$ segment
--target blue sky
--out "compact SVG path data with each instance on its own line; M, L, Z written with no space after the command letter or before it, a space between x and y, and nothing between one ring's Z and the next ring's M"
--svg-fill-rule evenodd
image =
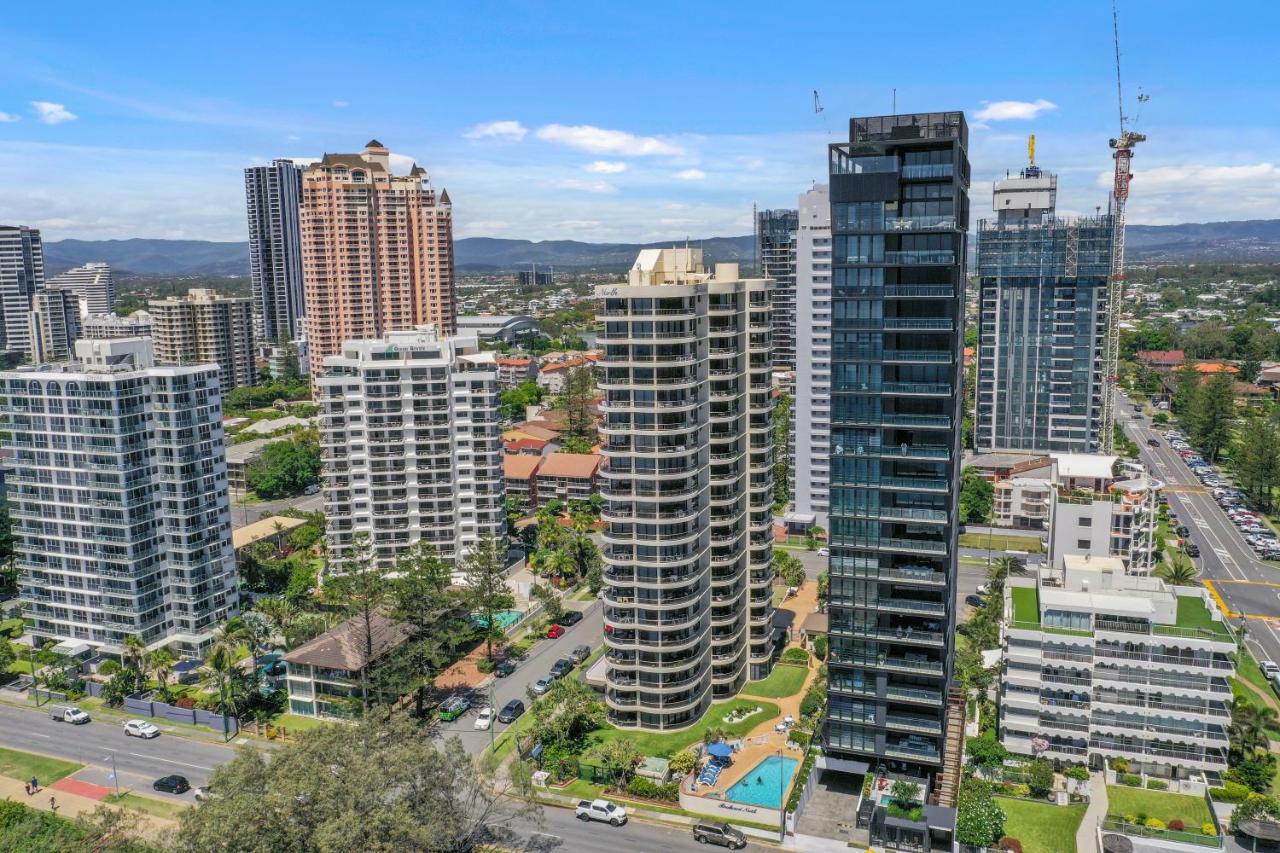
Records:
M241 3L24 3L6 11L0 34L0 222L39 225L48 237L244 239L242 168L271 159L358 150L372 136L423 165L453 199L459 235L622 241L748 233L751 206L794 206L798 194L825 175L825 143L846 138L848 116L890 113L895 86L899 112L962 109L970 116L974 214L986 212L992 178L1024 165L1026 133L1038 136L1038 162L1060 174L1060 209L1083 213L1105 204L1117 114L1109 3L1085 0L1069 3L637 3ZM1135 157L1131 221L1153 223L1280 217L1280 12L1273 3L1251 0L1218 7L1178 1L1119 0L1127 107L1135 114L1138 89L1150 96L1137 122L1150 137ZM811 90L818 88L825 110L815 115Z

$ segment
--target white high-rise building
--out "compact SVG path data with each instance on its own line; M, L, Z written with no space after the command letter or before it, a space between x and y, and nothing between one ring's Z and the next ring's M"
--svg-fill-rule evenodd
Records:
M796 239L796 351L802 356L797 359L793 418L794 449L792 506L787 521L802 526L813 524L827 525L829 508L831 387L831 325L832 307L830 202L827 185L816 185L800 196L798 229Z
M150 313L144 310L138 310L125 317L114 314L93 315L81 320L81 336L86 339L99 340L134 337L152 337L154 321Z
M76 342L80 362L22 367L0 373L12 468L7 483L24 618L37 646L46 640L83 642L118 654L125 636L138 635L150 648L171 645L180 653L197 654L209 645L216 625L238 611L237 578L232 543L218 372L214 365L155 366L149 339Z
M149 301L157 359L164 363L182 364L197 363L217 363L221 369L221 381L224 391L255 384L258 374L254 343L253 320L250 300L246 298L223 297L215 290L192 288L185 297L174 297Z
M457 562L478 540L505 535L506 522L499 415L497 366L492 352L482 352L475 337L440 338L433 327L425 326L377 339L343 343L340 354L324 358L324 374L315 380L323 451L326 534L331 570L340 570L358 533L369 535L377 564L389 568L414 541L427 540L443 558Z
M606 707L614 725L652 729L684 728L700 718L712 702L733 697L749 679L763 678L768 672L773 644L771 589L773 459L769 280L740 278L737 264L717 264L713 275L703 270L701 249L642 250L625 284L598 286L604 330L601 390L605 391L604 508Z
M31 311L28 316L29 326L30 356L33 363L68 360L72 357L74 341L80 336L80 322L79 301L71 290L48 288L33 294Z
M33 295L45 285L42 241L39 230L23 226L0 226L0 350L15 351L30 356L29 319Z
M47 287L51 289L57 288L69 290L77 296L79 312L82 317L113 313L115 306L115 290L112 272L107 263L91 262L64 272L48 281Z

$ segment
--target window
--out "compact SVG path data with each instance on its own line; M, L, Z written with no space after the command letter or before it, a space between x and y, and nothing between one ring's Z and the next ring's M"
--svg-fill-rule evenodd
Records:
M1079 526L1084 527L1091 527L1092 523L1092 517L1083 517L1079 519Z
M1086 550L1091 547L1091 541L1088 539L1081 539L1077 541L1077 546L1079 549Z

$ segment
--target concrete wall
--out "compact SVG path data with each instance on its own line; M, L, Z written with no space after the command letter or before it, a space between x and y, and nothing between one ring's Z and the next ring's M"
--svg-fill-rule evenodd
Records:
M723 820L733 818L764 824L778 825L781 820L780 810L689 794L682 787L680 794L680 807L686 811Z

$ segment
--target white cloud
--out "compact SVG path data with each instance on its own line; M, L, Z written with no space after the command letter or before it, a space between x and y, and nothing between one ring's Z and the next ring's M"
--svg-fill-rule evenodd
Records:
M417 162L413 157L393 152L389 154L389 162L393 174L402 175L408 174L410 170Z
M464 138L475 140L487 140L501 142L518 142L524 139L529 130L518 121L510 120L498 120L477 124L463 134Z
M1038 99L1032 102L1020 101L1005 101L983 102L984 107L974 113L974 118L979 122L1014 120L1028 120L1037 118L1041 113L1056 109L1057 105L1045 99Z
M592 173L603 174L614 174L624 172L628 167L625 162L619 162L598 160L584 166L584 170Z
M302 137L292 134L286 136L287 141L300 141Z
M678 179L686 181L700 181L706 179L706 173L701 170L695 168L691 168L675 173L674 176Z
M349 106L351 102L344 100L333 100L332 105L336 108L345 108Z
M601 128L589 125L568 126L557 124L550 124L537 129L536 136L542 140L597 154L616 154L630 156L649 156L653 155L680 156L686 153L682 147L652 136L638 136L622 131Z
M43 101L32 101L31 104L38 114L38 120L46 124L54 125L74 120L78 117L68 110L64 105L56 103Z
M745 169L754 171L765 167L765 162L762 158L749 156L739 156L734 159Z
M1168 224L1235 219L1272 218L1274 214L1276 198L1280 197L1280 166L1270 162L1230 166L1214 166L1198 164L1182 164L1135 169L1128 210L1129 221L1147 224ZM1110 189L1114 179L1113 170L1098 172L1096 184L1100 189Z
M0 112L0 123L20 122L20 116L13 114L4 112Z
M603 180L585 180L573 178L559 181L556 186L562 189L574 190L592 193L612 193L618 191L615 186Z

